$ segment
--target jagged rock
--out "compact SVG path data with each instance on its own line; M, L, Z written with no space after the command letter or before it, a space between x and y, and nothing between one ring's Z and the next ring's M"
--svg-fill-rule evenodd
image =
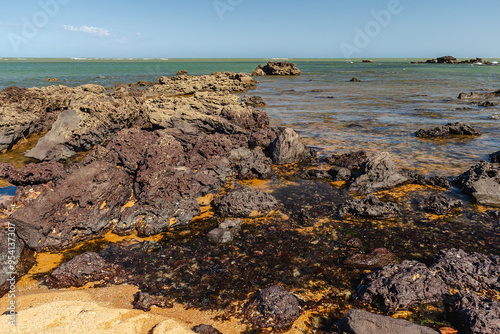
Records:
M273 163L278 164L288 164L303 161L315 157L315 151L305 146L301 139L299 134L294 130L290 128L282 128L274 142L273 142L271 150Z
M7 179L10 175L12 173L16 171L16 168L10 163L0 163L0 178Z
M480 292L483 290L489 290L493 289L500 290L500 278L498 274L500 271L500 256L487 256L483 254L475 253L468 254L462 250L450 249L442 252L434 258L434 263L430 269L438 274L447 285L454 289L465 290L470 290Z
M431 271L422 263L415 261L406 260L399 264L390 264L378 271L367 276L358 287L358 295L361 300L371 303L384 310L389 311L394 311L400 309L406 309L410 306L417 303L427 303L434 302L440 299L442 295L448 291L446 285L436 273Z
M252 96L244 95L240 101L246 104L255 108L256 107L263 107L266 105L265 101L262 97L258 96Z
M236 149L231 151L231 159L234 163L233 168L235 170L237 179L252 179L256 178L263 179L268 179L273 175L272 160L266 157L264 153L260 147L256 147L252 150L242 148Z
M16 186L24 186L40 184L47 183L53 181L57 181L65 178L67 174L62 164L52 161L48 161L50 162L32 163L28 164L22 168L16 171L11 172L8 177L8 181L12 184Z
M277 136L278 130L274 128L263 128L265 129L254 130L250 135L248 140L249 148L253 148L258 146L264 149L270 148L271 144L276 140Z
M379 201L378 197L373 195L369 195L364 199L355 199L349 200L344 203L339 205L336 209L336 213L339 217L344 218L350 215L361 217L386 219L398 216L400 212L399 208L396 203L390 202L386 202L384 203Z
M344 262L346 265L352 268L371 269L376 269L381 268L386 265L392 262L397 258L396 255L385 248L377 248L372 251L368 254L355 254L347 258Z
M484 99L485 97L484 93L472 92L470 93L460 93L458 97L458 99L467 100L477 100Z
M463 202L459 200L454 200L447 197L443 195L433 195L423 201L423 206L426 211L439 215L443 215L447 214L454 209L459 208L463 206Z
M497 152L490 154L489 159L490 157L490 162L493 163L500 163L500 151L497 151Z
M277 200L271 195L260 191L256 191L250 188L245 188L241 190L235 190L224 195L214 200L213 204L217 212L218 212L224 217L249 217L264 216L277 208L278 204Z
M295 320L302 314L302 309L299 304L297 298L280 286L275 285L260 291L256 297L247 304L244 311L245 319L254 326L260 328L266 328L271 327L275 329L284 329L292 325Z
M448 189L450 187L450 183L448 179L448 178L441 176L434 176L428 177L412 171L405 171L405 175L409 178L411 183L416 184L423 185L436 186Z
M499 207L500 205L500 166L484 161L482 161L453 180L454 184L458 186L462 192L475 198L477 202L481 204Z
M439 334L431 328L417 325L402 319L395 319L389 316L385 316L357 309L352 309L347 312L345 318L336 323L334 327L334 330L339 333L360 334L374 334L378 333L391 334L398 334L402 333L409 334Z
M223 333L219 331L210 325L202 324L192 328L192 331L199 334L221 334Z
M357 151L352 153L337 155L333 155L327 159L328 163L336 166L346 168L350 170L359 170L368 157L365 151Z
M96 253L92 252L87 252L73 258L69 261L62 264L51 273L45 280L46 284L53 288L58 288L81 287L90 282L104 281L105 282L113 282L119 275L123 274L123 268L119 265L113 264L106 261Z
M232 241L237 233L240 231L242 223L241 219L227 219L216 228L210 231L207 236L209 240L218 243L228 243Z
M469 124L465 123L455 122L457 123L449 123L443 126L439 126L428 130L420 129L415 133L416 137L425 138L435 138L460 135L463 136L478 136L483 134L478 130Z
M328 172L331 177L332 177L334 181L348 181L351 177L353 172L349 169L344 167L336 167L338 166L331 168Z
M461 293L453 298L454 303L450 306L451 312L455 314L458 319L459 324L464 333L471 334L496 333L500 333L500 302L493 300L470 293Z
M270 75L278 75L282 76L287 75L300 75L301 71L297 67L295 64L284 61L285 62L267 62L267 65L263 66L260 64L253 73L251 74L255 76Z
M105 162L95 162L87 166L75 170L63 180L54 188L46 188L36 199L13 212L9 219L16 224L18 234L30 248L38 251L49 250L55 250L72 247L79 242L100 237L112 228L113 220L117 218L121 208L129 199L131 195L131 180L129 176L124 170Z
M407 177L401 174L399 169L393 161L389 153L385 152L379 153L371 156L362 164L359 176L355 178L349 187L349 191L352 191L367 194L381 190L392 188L408 181Z
M165 297L159 296L153 296L147 293L141 291L136 293L134 297L134 301L133 306L134 309L140 309L146 312L151 311L151 306L156 306L162 308L169 308L173 307L172 303L168 301Z
M181 70L175 73L177 74L175 75L180 76L184 76L188 75L188 72L185 70Z
M16 234L16 226L4 219L0 219L0 237L2 241L0 244L0 298L11 290L16 290L15 285L23 275L25 275L34 264L35 262L35 253L25 245L25 244Z

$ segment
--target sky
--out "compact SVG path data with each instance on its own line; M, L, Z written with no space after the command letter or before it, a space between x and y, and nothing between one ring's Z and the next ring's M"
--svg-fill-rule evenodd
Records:
M18 0L3 2L0 14L0 57L80 57L181 58L433 58L446 55L458 57L500 57L500 45L496 36L500 28L497 0L458 1L444 0L249 0L145 0L141 1L89 0Z

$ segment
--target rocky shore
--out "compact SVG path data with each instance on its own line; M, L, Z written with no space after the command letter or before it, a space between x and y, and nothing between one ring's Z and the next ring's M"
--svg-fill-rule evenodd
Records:
M91 300L76 301L74 297L19 310L20 327L26 334L52 330L71 331L71 322L58 320L67 319L97 333L121 317L127 318L113 329L121 333L257 333L261 332L362 333L380 332L437 333L455 329L468 333L485 333L499 331L500 256L480 252L498 248L498 208L500 204L500 169L497 152L458 176L431 177L400 169L388 152L370 154L360 151L320 158L292 128L272 127L262 98L241 95L258 84L249 74L224 72L194 77L183 71L172 77L162 77L156 82L104 87L92 84L71 88L63 86L30 89L10 87L0 91L0 150L7 152L26 136L39 135L38 143L23 154L34 161L19 169L8 163L0 164L0 177L17 187L16 195L3 204L0 233L3 239L13 238L15 260L9 258L9 245L1 243L0 305L5 305L10 286L8 265L14 267L16 282L32 279L31 287L55 294L133 287L126 303L107 308ZM156 313L178 307L217 312L209 323L179 323ZM415 133L417 137L432 138L459 135L477 136L482 133L466 124L457 123ZM260 71L273 75L298 74L292 64L270 63ZM40 271L41 259L48 254L62 255L55 264ZM462 224L456 212L473 216L478 225ZM90 325L84 309L106 315ZM50 322L37 327L21 319L29 317ZM239 324L229 331L223 323L234 321ZM61 310L47 318L45 314L50 307ZM9 314L0 316L4 326ZM450 182L460 193L449 190ZM79 316L68 315L71 309Z

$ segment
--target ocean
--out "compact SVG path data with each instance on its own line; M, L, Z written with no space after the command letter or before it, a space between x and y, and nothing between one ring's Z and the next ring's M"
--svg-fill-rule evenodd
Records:
M500 149L500 106L482 107L457 99L458 93L476 91L492 91L500 89L500 66L474 65L410 64L418 59L373 59L374 63L364 63L359 59L288 59L299 66L303 74L296 77L257 77L258 87L246 94L263 96L267 103L265 109L269 114L273 125L290 126L301 132L307 143L317 149L322 156L359 150L372 151L387 151L393 154L400 165L405 168L416 169L425 174L457 175L479 160ZM0 89L13 85L21 87L38 87L56 84L75 86L90 83L112 86L118 82L129 83L141 80L156 81L161 75L171 76L181 69L195 75L206 74L217 71L252 72L259 63L265 63L268 59L40 59L0 58ZM428 128L456 121L468 122L482 131L483 135L472 139L458 138L446 140L433 140L417 139L413 133L420 128ZM46 78L58 78L59 82L46 82ZM362 82L349 82L354 76ZM500 59L487 59L492 62Z

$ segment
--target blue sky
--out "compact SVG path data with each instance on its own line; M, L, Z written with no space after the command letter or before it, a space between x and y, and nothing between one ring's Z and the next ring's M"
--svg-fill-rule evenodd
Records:
M182 58L270 58L274 57L315 58L435 57L445 55L460 57L500 57L500 45L496 37L500 27L498 16L498 2L493 0L464 1L436 0L317 0L308 1L288 0L146 0L142 1L88 0L51 0L29 1L4 1L0 15L0 57L129 57Z

